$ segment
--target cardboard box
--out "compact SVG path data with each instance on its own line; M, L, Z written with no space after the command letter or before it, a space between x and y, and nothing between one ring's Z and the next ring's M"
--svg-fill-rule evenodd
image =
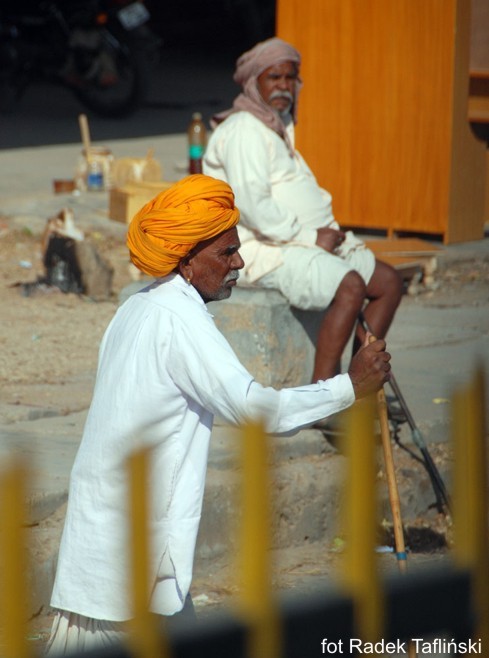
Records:
M109 218L113 220L122 222L128 224L141 207L156 196L160 192L167 189L172 186L175 182L164 181L152 182L144 181L132 182L118 188L114 188L110 191L109 204Z

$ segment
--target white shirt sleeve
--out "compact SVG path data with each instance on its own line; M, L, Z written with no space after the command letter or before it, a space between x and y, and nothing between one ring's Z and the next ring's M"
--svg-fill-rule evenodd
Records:
M263 239L274 244L280 244L293 242L308 245L315 245L318 231L301 226L295 213L284 204L279 203L271 194L271 176L277 174L271 171L271 162L269 137L260 126L255 130L240 130L238 125L234 124L219 134L214 134L205 158L205 174L214 175L214 167L220 168L225 162L225 175L238 200L244 226L256 233Z
M190 329L184 324L175 328L166 366L175 384L191 399L214 414L233 424L241 424L251 419L263 421L267 432L277 434L293 432L350 406L355 398L352 383L347 374L306 386L278 390L258 384L240 362L228 342L215 326L210 314L208 321Z

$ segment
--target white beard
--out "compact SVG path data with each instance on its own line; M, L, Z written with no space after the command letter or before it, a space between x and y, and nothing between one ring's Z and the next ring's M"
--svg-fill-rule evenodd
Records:
M291 112L292 106L291 106L287 109L280 113L280 117L285 126L287 127L293 119L292 116Z

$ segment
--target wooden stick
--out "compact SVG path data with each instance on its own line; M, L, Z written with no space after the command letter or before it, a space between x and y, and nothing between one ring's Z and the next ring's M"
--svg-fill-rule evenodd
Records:
M388 422L387 405L384 389L383 388L377 392L377 403L382 443L391 510L393 519L393 523L396 553L400 572L405 572L407 569L407 557L405 547L404 535L400 507L400 501L395 473L395 469L392 452L391 440Z
M383 386L377 393L377 403L385 467L388 486L389 499L392 512L396 555L400 573L406 573L407 569L407 554L406 552L399 494L397 485L388 419L387 403ZM408 646L408 655L412 658L416 658L415 645L409 641ZM370 343L376 340L375 336L370 336L369 341Z
M89 128L87 116L84 114L79 114L79 123L82 140L83 145L87 162L90 158L91 154L91 141Z

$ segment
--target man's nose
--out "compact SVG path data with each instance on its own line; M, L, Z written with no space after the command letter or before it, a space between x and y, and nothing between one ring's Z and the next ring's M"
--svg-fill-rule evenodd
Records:
M232 263L231 262L232 269L241 269L243 268L245 264L243 259L238 250L238 252L234 253Z

